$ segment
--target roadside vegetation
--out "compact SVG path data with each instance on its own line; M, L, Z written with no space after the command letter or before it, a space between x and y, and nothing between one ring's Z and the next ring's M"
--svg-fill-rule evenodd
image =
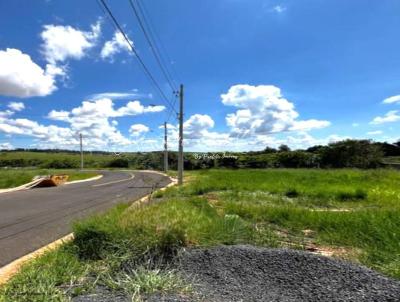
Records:
M261 151L247 152L185 153L185 170L194 170L216 168L318 168L377 168L392 163L400 157L400 142L391 144L366 140L344 140L324 146L314 146L304 150L291 150L288 146L282 145L277 149L268 147ZM75 169L80 167L80 155L78 151L55 150L4 150L0 152L0 167L33 167L45 169ZM163 152L134 152L118 153L96 151L91 152L84 152L85 168L122 168L163 170ZM177 170L177 152L169 152L169 165L171 169Z
M0 189L10 188L17 187L26 183L31 182L34 176L41 175L62 174L66 174L69 176L68 181L81 180L93 177L98 174L94 172L84 172L72 170L63 170L31 169L0 169Z
M74 224L75 240L30 263L4 287L0 289L0 301L65 301L69 297L102 288L123 293L137 302L152 292L174 292L183 295L191 295L191 287L169 264L181 247L208 247L217 245L248 244L270 247L282 247L307 250L360 263L391 277L400 279L400 172L393 170L357 170L353 169L331 170L290 169L248 170L232 170L217 169L187 172L184 187L175 187L156 192L150 205L134 206L120 205L105 214L94 216Z

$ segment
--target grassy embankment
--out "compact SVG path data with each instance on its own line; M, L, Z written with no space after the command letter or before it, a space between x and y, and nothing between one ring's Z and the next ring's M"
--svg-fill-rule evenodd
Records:
M367 171L349 170L212 170L187 173L187 182L183 188L172 188L155 194L156 203L135 209L119 206L106 214L87 219L74 225L75 241L27 265L0 293L0 301L62 301L67 295L73 295L88 291L99 285L131 295L135 300L140 300L141 295L154 291L172 291L190 293L190 287L184 283L176 272L154 268L154 262L161 257L168 258L181 246L209 246L221 244L239 244L244 243L272 247L306 248L311 245L314 249L329 250L339 257L364 264L389 276L400 279L400 175L399 171L383 170ZM41 293L33 296L32 292Z
M65 174L69 175L68 181L81 180L93 177L99 174L98 173L92 172L82 172L75 170L57 170L35 169L0 169L0 189L11 188L16 187L29 182L32 181L33 177L37 175Z

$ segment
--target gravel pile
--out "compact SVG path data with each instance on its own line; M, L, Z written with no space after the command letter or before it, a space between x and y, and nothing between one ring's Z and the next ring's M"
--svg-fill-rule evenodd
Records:
M185 277L194 284L195 293L193 297L180 297L176 295L162 296L158 294L147 297L146 301L184 302L191 301L216 301L220 302L249 301L343 301L400 301L400 282L383 276L378 273L363 267L337 260L300 251L281 249L258 248L250 246L221 246L208 249L195 249L184 252L179 258L176 265ZM119 297L112 297L112 295L105 295L104 299L78 299L73 301L129 301Z
M258 248L250 246L223 246L204 250L193 250L183 254L180 261L181 270L195 279L197 289L207 301L400 301L400 282L385 277L364 267L354 265L341 261L300 251L281 249L274 249Z

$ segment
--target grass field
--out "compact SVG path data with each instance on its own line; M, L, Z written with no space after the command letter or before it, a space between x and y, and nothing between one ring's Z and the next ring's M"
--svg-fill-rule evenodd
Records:
M394 156L390 157L386 157L384 160L384 162L389 163L399 163L400 165L400 156Z
M67 174L69 177L68 181L80 180L85 179L96 176L98 174L94 172L82 172L75 170L58 170L36 169L0 169L0 189L17 187L18 186L30 182L34 176L39 175L63 174Z
M95 216L74 225L75 240L56 251L51 252L28 265L6 286L0 290L0 301L65 301L65 292L70 296L91 290L94 286L99 285L131 295L134 301L140 301L141 295L154 291L190 292L190 285L184 283L177 272L165 270L158 270L154 264L160 258L170 258L181 246L212 246L222 244L251 244L270 247L286 247L316 251L363 264L394 278L400 279L400 172L389 170L275 170L211 170L187 173L185 185L180 188L175 187L154 194L154 203L148 206L133 208L119 206L104 215ZM28 295L34 291L40 291L40 298L36 295Z

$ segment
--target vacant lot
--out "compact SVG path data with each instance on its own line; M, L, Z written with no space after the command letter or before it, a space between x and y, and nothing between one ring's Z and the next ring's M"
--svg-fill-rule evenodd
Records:
M29 182L32 181L33 177L39 175L64 174L69 175L69 181L79 180L88 178L98 175L94 172L82 172L75 170L58 170L36 169L0 169L0 189L16 187Z
M91 291L98 286L125 293L137 300L144 295L157 291L163 292L168 291L190 294L191 287L183 281L175 271L159 270L156 264L159 258L170 259L180 247L227 245L243 243L269 247L285 247L308 250L361 263L394 278L400 279L400 172L391 170L276 170L214 170L186 173L186 184L181 188L170 188L164 192L155 192L152 205L130 208L119 206L105 215L93 217L74 225L76 240L58 250L50 253L28 265L4 288L0 298L6 301L64 301L66 296L72 296ZM32 291L41 294L29 295Z

